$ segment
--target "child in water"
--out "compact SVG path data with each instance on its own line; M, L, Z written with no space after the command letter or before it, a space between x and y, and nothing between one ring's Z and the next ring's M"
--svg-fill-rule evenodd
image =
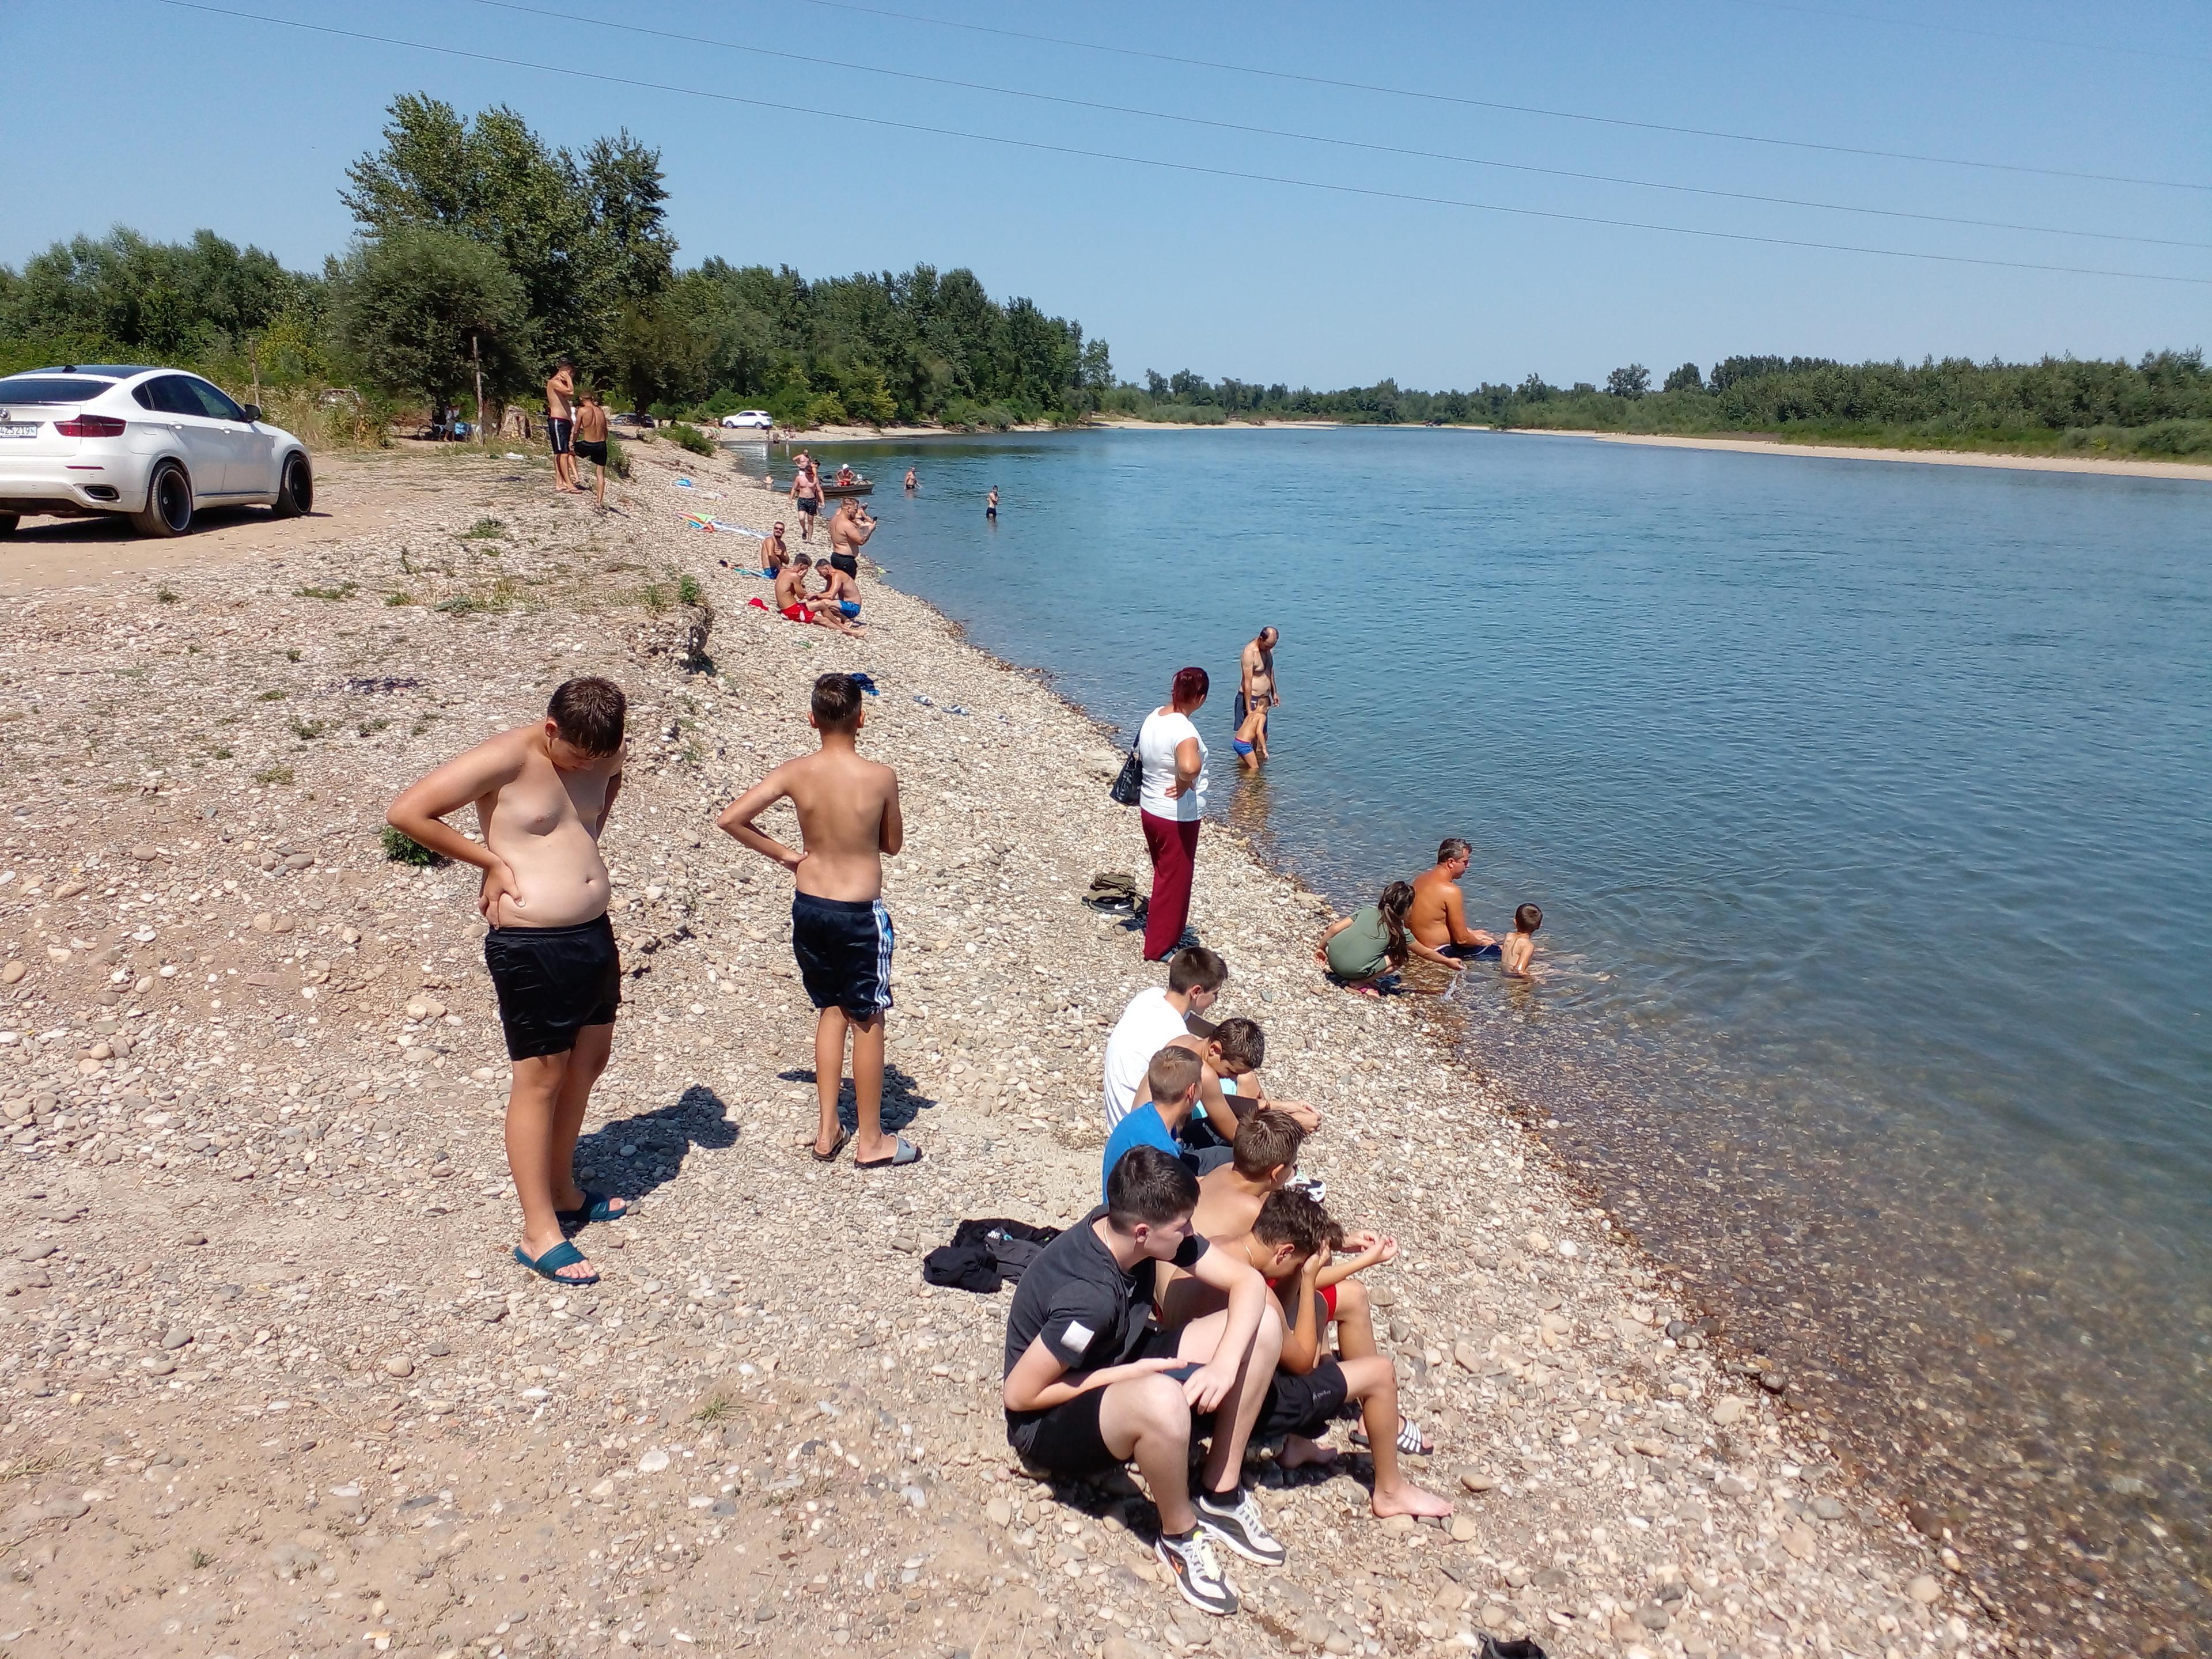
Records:
M1502 942L1500 948L1500 969L1504 976L1525 980L1532 977L1529 969L1534 952L1534 936L1542 924L1542 913L1540 907L1533 903L1523 903L1516 908L1513 930Z
M1261 700L1248 710L1243 720L1235 732L1232 742L1241 768L1249 770L1256 770L1260 763L1268 759L1265 735L1268 704Z

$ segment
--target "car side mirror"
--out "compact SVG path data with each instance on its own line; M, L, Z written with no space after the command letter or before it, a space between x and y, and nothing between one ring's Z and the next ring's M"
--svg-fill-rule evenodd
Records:
M243 406L242 415L245 421L249 423L258 423L261 418L261 410L258 404L249 404Z

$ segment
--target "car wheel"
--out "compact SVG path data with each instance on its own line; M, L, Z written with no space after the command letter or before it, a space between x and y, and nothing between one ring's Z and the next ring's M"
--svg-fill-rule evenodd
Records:
M313 480L309 465L304 454L295 453L285 460L279 489L271 507L273 518L288 518L301 515L311 511L313 501Z
M13 514L0 514L0 538L12 537L16 531L19 522L19 515Z
M150 482L145 507L130 516L135 528L144 536L171 537L184 533L190 527L193 512L191 483L182 466L173 461L160 462Z

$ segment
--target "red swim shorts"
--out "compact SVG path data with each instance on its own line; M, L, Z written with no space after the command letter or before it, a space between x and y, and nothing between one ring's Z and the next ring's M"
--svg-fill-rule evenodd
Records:
M801 623L811 623L813 620L812 611L805 604L794 604L782 608L781 614L788 620Z

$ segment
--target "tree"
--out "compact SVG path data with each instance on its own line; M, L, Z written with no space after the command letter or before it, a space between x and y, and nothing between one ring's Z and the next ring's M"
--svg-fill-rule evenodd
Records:
M1663 392L1703 391L1703 378L1698 364L1692 362L1684 364L1668 374L1663 385Z
M1642 398L1648 392L1650 379L1650 371L1639 363L1632 363L1610 372L1606 385L1606 390L1611 395L1633 400Z
M625 306L617 322L609 349L614 375L629 396L632 408L648 411L659 404L685 404L703 398L708 390L706 370L710 344L709 337L675 306L662 301Z
M374 383L397 392L419 394L434 406L459 402L480 357L487 391L504 399L533 380L529 358L532 342L524 289L492 249L458 233L428 225L398 225L356 249L337 274L336 310L343 342Z

